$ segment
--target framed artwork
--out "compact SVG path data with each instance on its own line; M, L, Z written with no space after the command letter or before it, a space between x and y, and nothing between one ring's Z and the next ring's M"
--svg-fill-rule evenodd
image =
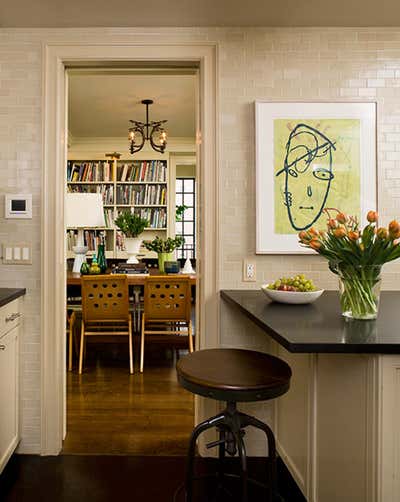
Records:
M297 234L310 228L325 229L327 217L323 210L333 208L362 219L370 209L376 210L376 103L256 102L256 253L261 254L305 254L314 252L299 245Z

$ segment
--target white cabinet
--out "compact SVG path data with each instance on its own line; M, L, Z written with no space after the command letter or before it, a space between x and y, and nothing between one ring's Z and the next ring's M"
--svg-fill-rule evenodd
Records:
M0 308L0 474L18 444L20 436L19 433L19 346L21 313L18 300L14 300L5 306Z

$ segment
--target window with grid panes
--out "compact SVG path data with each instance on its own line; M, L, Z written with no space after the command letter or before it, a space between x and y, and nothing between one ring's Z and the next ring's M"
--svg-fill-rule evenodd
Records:
M181 220L176 222L176 234L184 237L185 241L182 247L178 248L176 252L177 259L195 258L195 188L195 178L188 178L178 177L176 180L176 206L186 205L186 208L182 215Z

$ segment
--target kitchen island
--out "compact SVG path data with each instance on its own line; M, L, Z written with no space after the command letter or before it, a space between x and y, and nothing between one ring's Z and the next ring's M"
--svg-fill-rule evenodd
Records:
M308 501L313 502L394 502L400 500L400 333L399 326L400 292L382 292L379 318L375 321L356 321L341 317L338 292L326 292L312 305L288 305L273 303L261 291L247 290L222 290L221 297L227 305L247 317L270 337L270 352L287 361L293 371L292 385L288 393L274 402L273 423L279 453Z

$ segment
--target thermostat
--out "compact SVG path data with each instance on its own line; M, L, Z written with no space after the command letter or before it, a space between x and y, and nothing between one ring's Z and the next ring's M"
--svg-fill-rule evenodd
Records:
M5 218L32 219L32 194L5 194Z

